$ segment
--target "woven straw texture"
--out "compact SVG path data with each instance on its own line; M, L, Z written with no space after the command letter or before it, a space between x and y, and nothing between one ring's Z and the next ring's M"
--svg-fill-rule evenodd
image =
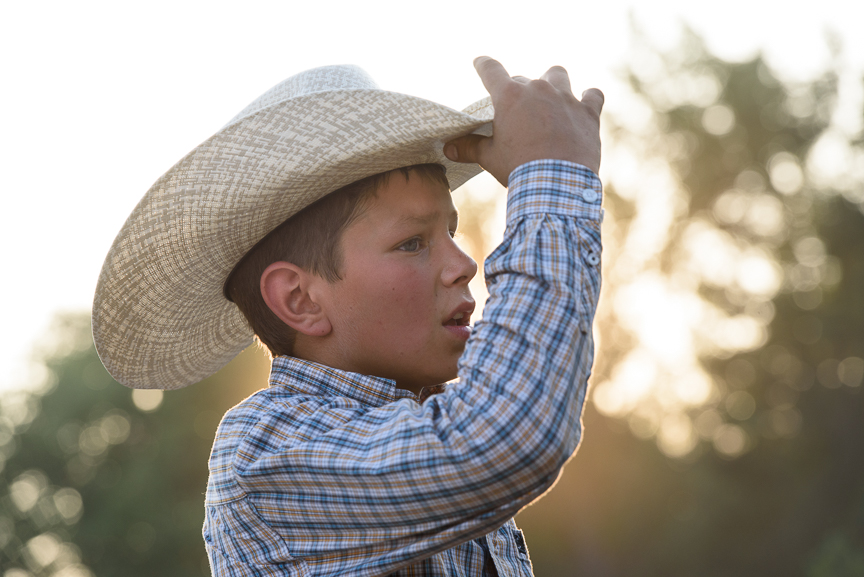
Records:
M287 79L254 101L222 129L183 158L151 187L131 214L112 245L100 275L94 300L92 322L94 341L103 364L117 381L132 388L177 389L197 382L217 371L251 343L253 335L235 305L226 300L221 291L227 276L243 255L270 231L304 207L336 189L370 175L417 163L444 164L452 190L482 170L476 165L451 163L440 152L445 141L472 132L490 135L493 110L487 97L462 112L423 99L382 90L361 70L353 65L314 69Z

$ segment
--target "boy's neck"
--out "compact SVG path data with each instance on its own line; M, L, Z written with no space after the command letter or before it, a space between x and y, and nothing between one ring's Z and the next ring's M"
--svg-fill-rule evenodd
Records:
M423 385L392 378L387 375L372 374L368 371L364 371L349 364L347 360L334 356L317 354L321 349L317 347L309 347L308 338L302 338L298 333L292 356L299 359L329 367L341 371L355 373L392 380L397 388L409 391L418 396L424 394L424 399L434 392L427 393L423 390L431 390L444 385L440 384Z

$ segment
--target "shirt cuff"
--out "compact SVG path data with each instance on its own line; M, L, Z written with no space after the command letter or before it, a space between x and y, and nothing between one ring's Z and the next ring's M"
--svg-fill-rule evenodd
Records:
M601 221L603 211L601 207L602 197L602 184L595 173L583 165L563 160L544 159L531 161L519 166L510 174L508 182L508 203L507 207L508 221L534 214L556 214Z

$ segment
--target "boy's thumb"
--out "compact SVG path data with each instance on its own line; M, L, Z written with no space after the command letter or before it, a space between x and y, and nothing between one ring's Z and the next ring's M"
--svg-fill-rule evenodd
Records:
M487 137L475 134L470 134L465 136L457 138L447 143L444 147L443 151L446 157L452 161L466 163L480 163L481 149L489 138Z

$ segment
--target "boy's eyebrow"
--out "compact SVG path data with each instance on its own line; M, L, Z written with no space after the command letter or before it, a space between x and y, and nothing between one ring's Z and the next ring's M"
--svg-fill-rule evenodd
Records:
M401 217L397 222L397 224L421 224L419 225L427 224L439 218L441 213L437 210L432 212L418 215L410 215ZM454 210L449 213L449 220L458 222L459 216L458 210Z

